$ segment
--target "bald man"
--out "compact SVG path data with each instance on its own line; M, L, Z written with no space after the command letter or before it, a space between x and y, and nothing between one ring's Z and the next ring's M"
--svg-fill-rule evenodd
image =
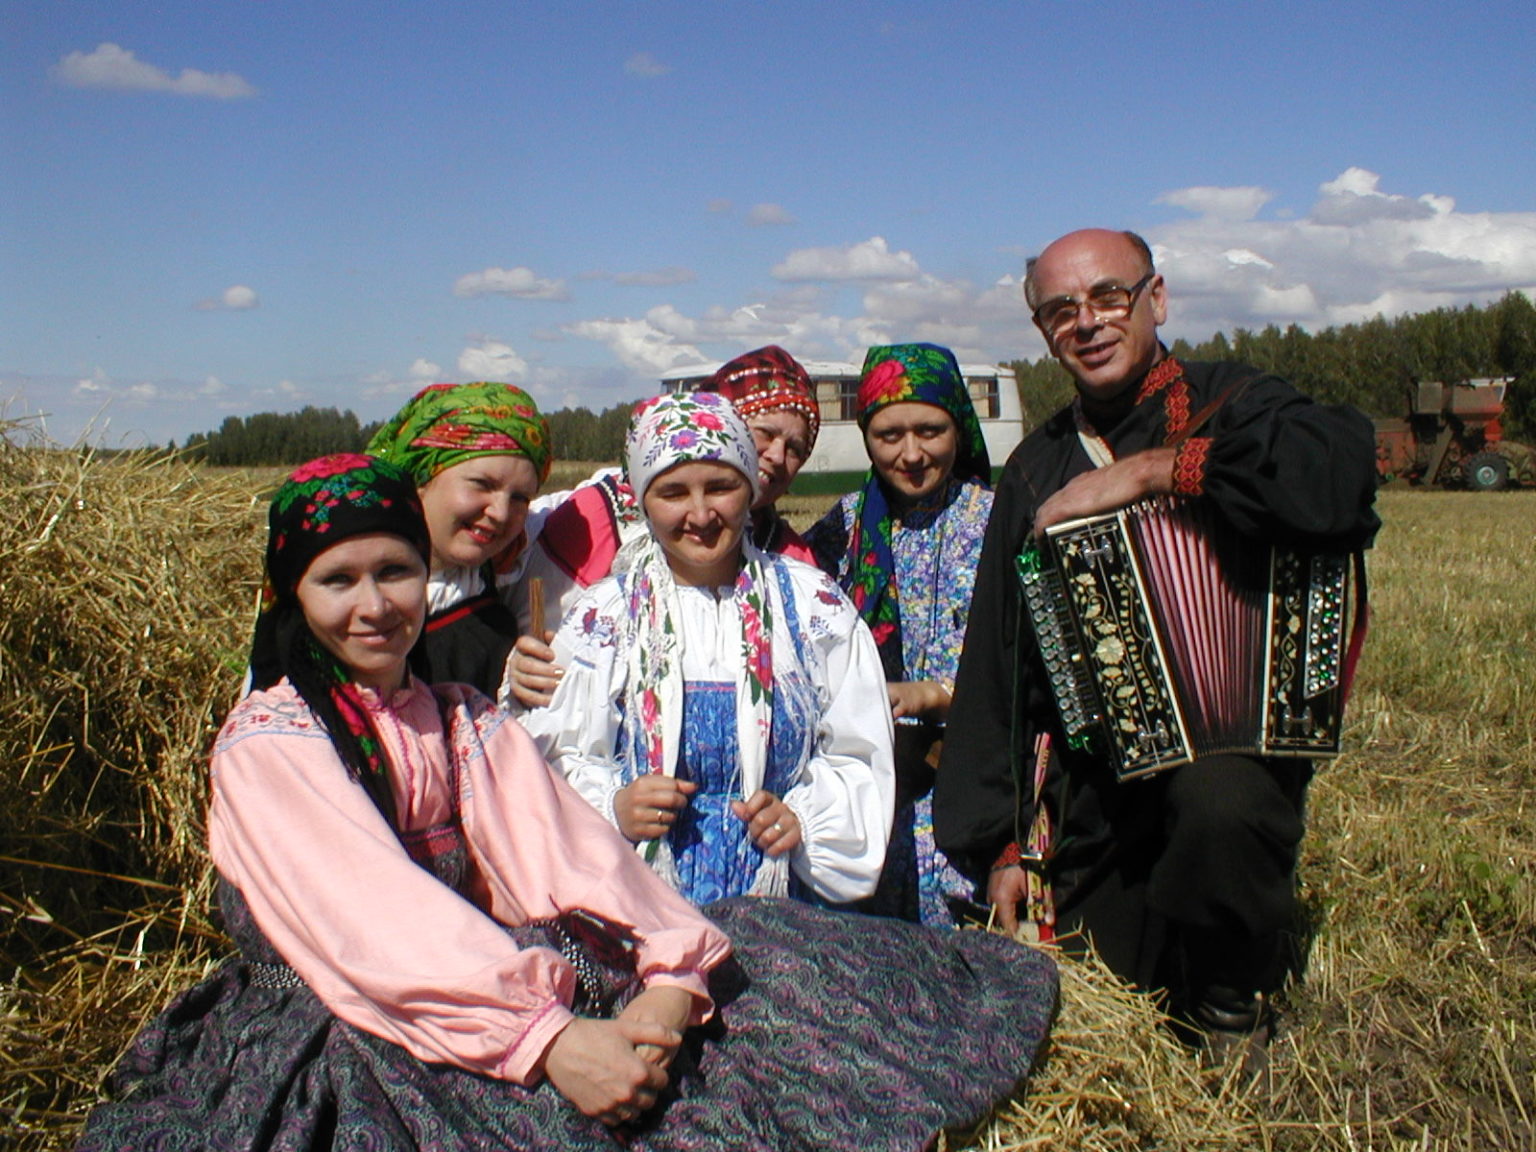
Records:
M935 796L936 835L941 849L979 884L1005 927L1042 910L1030 876L1044 877L1054 906L1055 931L1070 947L1089 938L1114 971L1144 988L1167 990L1174 1012L1208 1040L1218 1059L1237 1049L1251 1056L1271 1032L1266 997L1283 974L1281 935L1295 922L1295 870L1310 762L1222 754L1122 783L1106 759L1068 748L1032 632L1020 623L1020 591L1013 564L1029 537L1066 520L1115 510L1146 497L1172 494L1207 504L1242 537L1338 552L1367 546L1377 530L1373 431L1353 408L1318 405L1276 377L1232 363L1180 363L1157 336L1169 310L1169 293L1146 242L1133 233L1092 229L1064 235L1029 263L1024 292L1035 323L1075 383L1076 399L1025 439L1005 466L984 545ZM1175 447L1164 443L1212 401L1226 395L1213 417ZM1029 843L1037 810L1050 815L1050 843ZM1040 789L1032 778L1043 736L1051 751Z

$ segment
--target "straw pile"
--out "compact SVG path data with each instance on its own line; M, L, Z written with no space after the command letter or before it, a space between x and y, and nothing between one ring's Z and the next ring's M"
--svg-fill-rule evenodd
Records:
M221 477L163 458L132 456L111 459L24 444L22 430L10 425L0 446L0 591L0 760L0 827L7 829L0 850L0 962L0 1112L16 1130L19 1147L46 1146L52 1129L65 1134L141 1011L161 1001L182 977L167 968L196 962L218 938L203 913L207 892L202 826L204 750L239 684L260 552L252 547L259 515L248 476Z
M1152 1149L1417 1150L1536 1148L1536 835L1529 796L1536 794L1536 646L1536 554L1529 529L1536 503L1526 495L1388 494L1386 533L1373 567L1377 619L1346 755L1314 785L1304 878L1313 938L1306 980L1286 992L1271 1084L1211 1073L1168 1036L1149 997L1127 991L1094 962L1063 962L1061 1017L1028 1089L975 1134L946 1144L995 1152ZM108 459L25 444L20 429L0 427L0 581L5 608L0 618L0 858L0 1145L30 1152L68 1148L113 1061L142 1021L229 949L211 921L202 823L205 750L240 681L259 566L263 504L251 475L217 473L158 456Z

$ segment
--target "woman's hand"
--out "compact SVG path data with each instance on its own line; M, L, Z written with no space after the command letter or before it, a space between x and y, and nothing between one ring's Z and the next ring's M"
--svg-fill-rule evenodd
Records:
M620 831L630 841L636 843L665 835L675 822L678 813L687 806L689 797L698 789L696 783L657 773L648 773L627 784L615 794L614 809Z
M676 1033L678 1042L669 1046L646 1044L638 1046L637 1054L664 1069L669 1067L677 1052L685 1029L693 1013L694 997L684 989L676 986L662 985L647 988L637 995L617 1017L621 1020L632 1020L660 1024Z
M780 798L765 790L760 790L745 801L732 801L732 812L747 825L749 835L753 842L770 857L779 857L801 845L803 838L799 818Z
M531 635L519 636L508 658L505 674L513 697L525 708L535 708L548 705L565 671L555 661L555 654L549 643L554 637L554 632L546 632L544 642Z
M939 682L926 680L903 682L887 682L887 689L893 717L910 716L941 723L947 716L951 701L951 693Z
M681 1040L680 1033L656 1021L631 1019L599 1020L576 1017L557 1035L545 1054L544 1069L546 1077L580 1112L612 1126L632 1121L652 1106L668 1081L664 1065L641 1054L651 1048L674 1052Z

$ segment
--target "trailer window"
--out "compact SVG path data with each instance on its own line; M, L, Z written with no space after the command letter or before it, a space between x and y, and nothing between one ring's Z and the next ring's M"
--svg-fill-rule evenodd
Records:
M860 380L858 376L846 377L826 377L814 379L815 393L823 422L854 421L858 417L857 398Z
M821 378L814 380L815 395L821 418L824 423L841 419L842 404L839 383L836 379Z
M979 418L983 420L999 418L1000 413L1000 405L998 380L996 376L973 377L966 378L971 400Z
M858 416L858 406L857 399L860 383L858 377L839 380L840 398L840 419L853 422Z

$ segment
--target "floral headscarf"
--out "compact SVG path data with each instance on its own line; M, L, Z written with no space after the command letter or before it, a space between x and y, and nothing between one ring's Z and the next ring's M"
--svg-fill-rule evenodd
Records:
M630 766L633 772L675 773L681 738L683 692L677 587L664 551L652 532L645 538L627 576L628 671L624 702L625 747L644 747L644 763ZM752 435L729 401L716 393L663 395L643 402L636 408L626 439L627 477L642 505L651 482L674 465L696 461L717 461L741 471L757 494L757 456ZM774 611L764 557L744 531L742 564L733 589L742 631L736 682L738 752L744 800L762 786L770 743L774 685L771 641ZM752 892L783 896L787 891L787 862L766 857ZM665 838L650 843L646 850L658 872L668 878L674 870Z
M949 349L928 343L870 347L866 355L857 398L859 427L866 430L874 413L894 403L915 402L936 406L950 415L956 425L958 448L951 479L990 485L990 462L980 424L957 360ZM877 641L888 681L906 679L892 541L892 516L885 487L871 468L859 497L849 542L849 563L843 586Z
M726 363L703 385L704 389L727 396L743 417L774 410L785 409L798 413L807 420L809 431L807 451L813 449L820 428L821 415L810 376L801 364L779 346L769 345L742 355Z
M383 532L406 538L427 563L430 553L429 533L412 477L398 466L371 456L349 453L326 456L298 467L277 491L270 506L262 609L256 625L250 661L252 689L267 688L286 676L326 728L352 777L361 781L387 816L392 816L393 803L381 749L357 688L345 667L319 644L306 624L296 589L307 568L327 549L354 536Z
M463 384L433 384L421 390L370 439L367 452L405 467L421 485L444 469L475 457L489 455L518 455L532 462L541 485L547 479L553 460L549 424L527 392L510 384L478 382Z
M746 475L755 501L759 493L757 454L752 434L728 398L712 392L666 394L643 401L635 408L626 437L625 446L627 478L637 500L642 500L652 481L661 473L680 463L711 460L729 465Z

